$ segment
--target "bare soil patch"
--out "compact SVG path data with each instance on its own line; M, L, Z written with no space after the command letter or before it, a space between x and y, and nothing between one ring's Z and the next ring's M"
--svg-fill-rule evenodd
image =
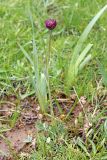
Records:
M10 96L6 96L2 98L1 97L0 112L1 122L0 124L2 129L4 126L5 130L1 133L0 144L0 149L1 153L0 160L12 160L17 159L17 155L22 152L26 153L30 153L31 151L36 149L36 130L37 132L35 125L37 120L48 121L49 124L51 122L49 117L43 116L40 111L40 108L34 97L29 97L23 100L19 100L14 96L16 95L12 95ZM54 111L55 117L63 121L66 121L67 126L69 131L74 132L75 135L80 133L83 132L82 126L78 125L77 124L77 127L75 122L78 117L80 113L84 114L83 110L82 105L84 106L85 110L89 112L92 108L92 107L87 101L85 97L81 97L81 104L80 101L79 103L75 94L71 95L68 99L65 95L60 93L57 97L56 100L58 104L59 105L56 105L53 100ZM85 121L85 119L82 120ZM18 117L17 115L18 112ZM12 122L15 121L14 123Z

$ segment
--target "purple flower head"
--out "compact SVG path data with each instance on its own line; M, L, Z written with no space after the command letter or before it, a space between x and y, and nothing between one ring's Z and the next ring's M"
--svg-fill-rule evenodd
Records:
M56 20L52 19L49 19L45 21L45 24L46 28L50 29L48 30L52 30L56 27L57 23Z

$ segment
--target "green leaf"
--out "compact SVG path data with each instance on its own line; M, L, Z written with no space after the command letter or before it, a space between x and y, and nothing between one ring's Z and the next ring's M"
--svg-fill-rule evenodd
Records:
M84 144L80 137L78 137L77 142L77 143L81 148L87 155L89 158L90 156L90 155L87 150L87 149Z
M106 118L104 125L104 130L107 137L107 120Z
M80 37L80 38L74 50L74 51L71 61L72 62L74 63L78 57L83 45L89 34L95 24L102 15L107 9L107 5L105 5L96 15L90 22L85 29Z
M90 50L92 48L93 44L88 44L79 56L76 62L76 64L77 68L84 59L87 54Z
M92 55L90 54L89 54L80 65L79 67L79 71L83 69L84 68L87 63L88 65L88 62L92 59Z
M41 74L40 79L37 85L36 86L36 92L40 105L42 111L45 112L46 112L47 108L47 84L45 75L42 73Z

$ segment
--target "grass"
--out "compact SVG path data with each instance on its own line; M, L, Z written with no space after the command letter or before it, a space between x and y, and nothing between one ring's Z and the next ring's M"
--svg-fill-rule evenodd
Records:
M44 22L47 18L52 17L57 19L58 23L57 27L53 33L52 45L51 66L49 70L50 76L52 96L56 98L58 92L64 92L65 85L64 82L65 76L68 70L69 63L73 53L75 45L76 45L83 31L91 20L102 7L107 4L106 0L93 0L90 4L90 0L60 0L47 1L41 0L4 0L0 0L0 32L1 30L0 42L0 96L14 94L16 95L18 99L34 94L34 86L32 82L32 78L34 75L34 71L19 46L19 44L25 48L30 57L33 57L32 50L33 52L32 41L32 28L29 16L29 4L34 21L34 36L38 53L39 69L43 71L43 58L48 49L48 32L44 26ZM103 103L104 100L100 101L99 97L103 97L106 92L107 80L107 55L107 12L105 12L97 22L91 32L84 45L85 46L89 43L94 44L90 52L93 58L76 79L75 88L78 96L86 96L88 101L93 104L93 111L88 114L88 118L92 126L86 131L86 139L84 143L83 137L77 137L71 134L73 138L69 138L67 130L62 123L58 125L57 122L47 127L48 136L46 137L42 124L38 124L42 126L42 131L39 130L39 126L37 124L38 132L38 136L37 140L38 150L27 156L27 159L35 160L51 159L60 160L58 159L69 160L106 160L107 158L106 144L107 138L107 118L106 114L107 110ZM13 126L17 120L17 109L13 115L13 122L11 122L11 126ZM25 155L20 155L20 160L24 159ZM49 143L46 143L48 137L51 139ZM82 123L78 116L77 122ZM74 89L71 88L71 94ZM103 123L99 122L103 119ZM97 124L99 128L96 128Z
M27 86L28 92L30 88L29 79L30 66L29 64L23 55L17 43L21 43L29 52L32 46L30 45L32 40L31 24L29 19L27 3L25 4L20 1L17 6L17 2L10 1L10 7L6 6L6 1L1 2L1 16L2 20L1 31L2 36L1 43L1 62L2 60L1 69L1 79L5 80L1 84L1 88L5 90L5 89L12 88L11 79L17 81L16 85L20 84L20 79L23 79L22 83ZM96 13L94 10L95 5L97 12L106 2L101 2L96 5L95 1L87 7L88 1L84 2L78 1L76 5L74 1L68 3L68 7L66 2L57 2L49 7L56 7L56 13L55 17L57 17L59 25L58 26L54 33L55 34L53 44L53 51L52 64L51 75L52 73L53 90L56 90L56 88L63 89L61 87L63 75L62 78L57 78L60 77L60 71L63 74L64 69L66 73L66 63L71 55L72 51L72 46L74 46L80 35L90 20ZM101 62L104 63L103 61L106 57L106 35L105 31L106 25L106 14L102 17L94 28L88 40L93 43L92 55L102 60ZM46 30L44 26L44 21L48 16L44 8L43 9L42 1L38 3L38 10L43 10L42 20L40 16L34 12L36 12L35 6L36 8L36 2L34 1L34 5L32 8L33 15L37 25L35 28L35 37L39 53L42 54L46 51L46 41L47 37ZM94 64L97 65L95 60L91 61L91 66L87 67L80 78L84 77L84 79L87 83L88 89L88 95L91 91L91 88L95 89L93 75L98 76L99 72L93 72ZM71 15L73 11L71 9L65 9L72 7L78 5L74 8L74 12L72 16L72 23L70 24L69 20L65 18L67 13ZM87 89L82 84L81 89L79 86L79 90L82 90L82 94L87 92ZM88 13L85 11L90 9L91 8L93 9ZM59 16L59 12L61 12L61 16ZM96 43L97 39L100 43ZM9 13L12 15L9 17ZM93 40L93 34L95 38ZM78 17L78 12L80 14ZM83 23L80 25L81 21ZM26 82L24 83L24 78ZM101 36L101 40L99 40ZM26 81L26 77L28 80ZM63 10L60 9L63 8ZM65 16L62 15L65 14ZM101 32L98 31L101 30ZM92 81L89 80L92 79ZM79 6L81 7L76 7ZM42 40L41 38L42 35ZM70 11L71 10L71 14Z

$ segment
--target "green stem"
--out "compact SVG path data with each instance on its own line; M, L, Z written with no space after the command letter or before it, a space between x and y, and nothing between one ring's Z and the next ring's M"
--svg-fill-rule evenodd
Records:
M51 110L51 115L53 115L53 111L52 100L50 87L49 74L49 67L50 63L51 51L51 41L52 35L52 31L49 31L49 47L48 45L49 48L48 53L46 59L46 75L47 83L49 98L49 102Z
M51 51L51 41L52 35L52 31L50 29L49 34L49 39L48 52L46 58L46 65L47 75L48 77L49 64L50 66L49 62L50 64Z

